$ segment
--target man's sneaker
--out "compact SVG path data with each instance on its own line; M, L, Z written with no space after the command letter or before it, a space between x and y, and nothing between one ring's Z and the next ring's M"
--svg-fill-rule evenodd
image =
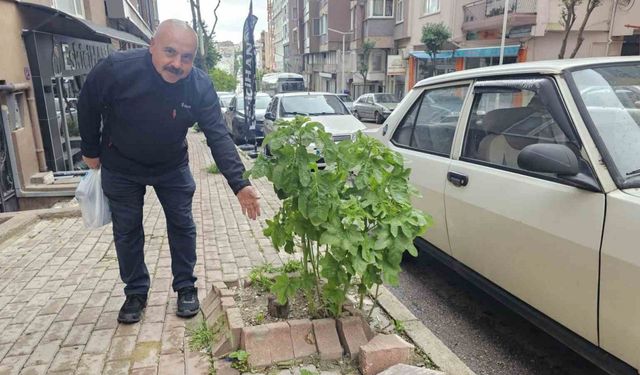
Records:
M146 307L147 297L146 295L137 294L133 294L127 296L125 301L119 312L117 320L121 323L128 324L139 322L141 319L144 308Z
M184 287L178 291L177 309L176 316L183 317L187 318L196 315L199 311L200 307L197 292L197 288L193 287Z

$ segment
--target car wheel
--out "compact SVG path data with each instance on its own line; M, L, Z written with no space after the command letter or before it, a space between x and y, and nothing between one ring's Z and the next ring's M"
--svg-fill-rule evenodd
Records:
M357 111L355 111L354 109L353 114L356 118L356 119L360 121L361 119L361 118Z
M375 114L375 122L378 124L382 124L384 122L384 118L380 113L376 111Z
M268 145L265 145L263 148L264 155L268 157L272 155L271 154L270 149Z

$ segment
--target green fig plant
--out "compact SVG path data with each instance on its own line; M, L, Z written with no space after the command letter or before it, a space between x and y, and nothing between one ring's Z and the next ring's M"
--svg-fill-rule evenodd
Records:
M351 139L336 143L320 123L299 116L289 121L278 121L274 130L262 142L270 149L270 156L260 155L246 176L254 178L266 177L272 184L282 202L281 209L268 221L264 232L278 250L288 253L302 252L301 268L297 275L283 274L277 277L271 287L280 304L285 304L299 290L303 291L311 314L316 316L324 314L339 316L349 291L357 289L360 307L373 286L385 283L397 285L402 257L405 252L417 257L413 240L431 225L431 217L414 208L410 199L418 193L409 183L410 169L405 167L402 156L371 137L358 133Z

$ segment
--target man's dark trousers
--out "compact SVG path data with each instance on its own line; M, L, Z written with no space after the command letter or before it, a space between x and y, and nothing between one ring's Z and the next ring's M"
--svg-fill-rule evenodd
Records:
M194 272L196 261L196 230L192 213L192 200L196 186L188 165L158 176L139 176L123 174L102 167L102 185L112 213L113 231L121 278L126 285L124 290L126 295L139 294L147 295L150 284L149 274L144 259L143 203L147 185L153 187L165 213L172 262L173 284L174 291L190 286L194 286L196 279Z

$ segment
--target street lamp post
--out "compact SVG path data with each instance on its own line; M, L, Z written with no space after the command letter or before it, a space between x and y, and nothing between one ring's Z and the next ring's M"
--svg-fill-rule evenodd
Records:
M346 87L345 72L345 36L348 35L353 34L353 32L344 32L330 28L328 28L328 30L342 35L342 42L341 75L341 82L342 89L343 91Z
M503 19L502 34L500 50L500 54L499 65L503 65L504 55L504 51L506 35L508 17L509 5L509 0L505 0Z

